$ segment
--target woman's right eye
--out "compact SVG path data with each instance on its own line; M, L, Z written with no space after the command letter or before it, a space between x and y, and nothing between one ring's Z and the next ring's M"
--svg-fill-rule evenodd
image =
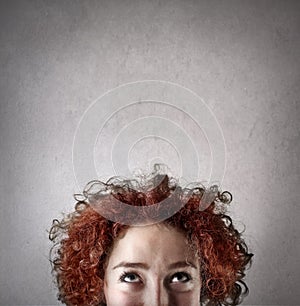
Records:
M132 283L136 283L141 282L141 280L139 276L135 273L129 272L131 273L125 273L121 275L120 280L121 282Z

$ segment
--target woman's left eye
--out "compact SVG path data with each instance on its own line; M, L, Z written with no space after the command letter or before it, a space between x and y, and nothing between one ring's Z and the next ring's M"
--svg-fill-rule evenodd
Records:
M173 283L179 283L179 282L183 283L187 282L192 279L190 275L188 273L182 272L178 272L173 275L172 274L171 281Z

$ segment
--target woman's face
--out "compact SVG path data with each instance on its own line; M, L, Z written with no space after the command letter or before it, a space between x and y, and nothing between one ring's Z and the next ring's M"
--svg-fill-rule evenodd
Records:
M124 236L116 241L108 262L105 275L104 291L107 305L110 306L170 306L199 306L201 284L199 262L197 257L191 250L183 234L175 229L162 224L139 227L132 227L127 230Z

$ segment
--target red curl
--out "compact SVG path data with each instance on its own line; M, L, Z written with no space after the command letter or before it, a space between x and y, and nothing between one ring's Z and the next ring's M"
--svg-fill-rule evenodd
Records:
M113 195L117 200L122 201L130 205L147 206L163 201L164 208L167 212L172 205L179 205L180 210L163 222L181 230L195 247L200 259L202 288L201 289L201 300L203 304L216 305L238 305L249 291L243 280L245 270L253 255L248 253L247 247L239 232L235 229L229 216L225 215L221 206L228 201L228 197L224 198L224 193L219 192L215 200L204 210L199 210L201 198L205 192L204 188L196 187L188 192L177 185L168 186L170 181L167 175L162 179L158 173L152 180L161 182L157 187L141 192L122 184L116 185L108 185L116 191ZM51 250L50 258L59 291L58 299L67 305L82 305L86 306L105 305L105 299L103 291L104 278L107 261L113 245L114 239L128 226L107 220L94 210L92 206L86 202L78 202L73 212L60 221L54 220L49 237L55 244ZM112 195L104 193L99 195L98 200L104 202L106 208ZM112 213L122 213L120 210Z

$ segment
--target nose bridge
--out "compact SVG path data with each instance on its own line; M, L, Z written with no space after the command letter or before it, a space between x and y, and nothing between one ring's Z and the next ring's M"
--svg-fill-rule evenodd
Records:
M149 299L151 299L147 305L156 306L169 306L169 296L168 291L164 284L164 283L161 279L157 278L153 281L151 288L151 297L149 293Z

